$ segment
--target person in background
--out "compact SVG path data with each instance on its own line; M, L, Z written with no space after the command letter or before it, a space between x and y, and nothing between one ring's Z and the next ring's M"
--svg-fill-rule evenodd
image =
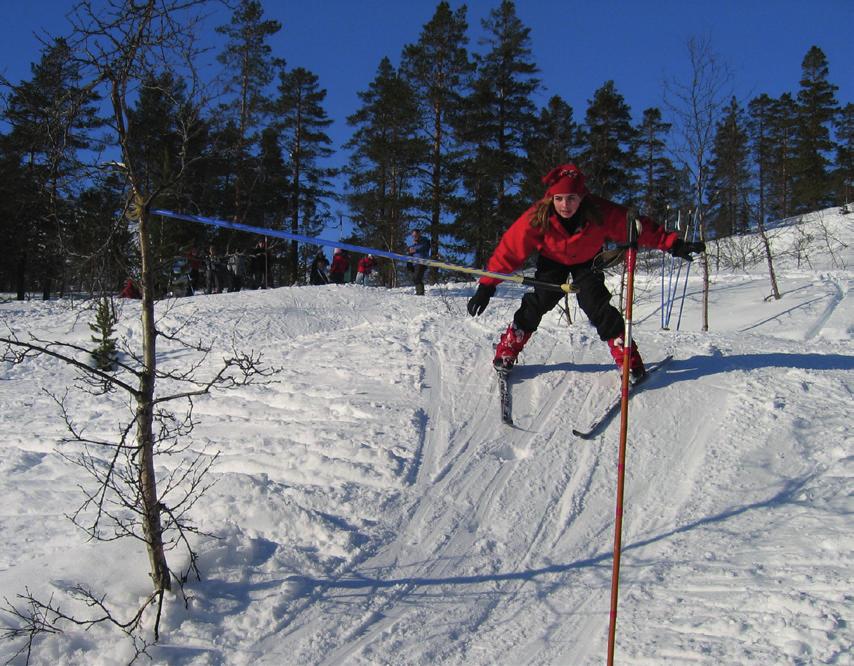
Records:
M408 249L408 254L413 257L424 258L429 258L430 246L429 240L423 238L420 229L414 229L411 234L412 241ZM413 273L413 280L416 290L416 295L424 295L425 291L423 278L427 267L422 264L409 264L408 267Z
M142 295L135 282L132 278L127 278L119 294L119 298L140 299Z
M215 246L209 246L208 254L205 261L206 273L206 294L219 293L224 293L228 288L229 281L227 269L222 257L216 255Z
M594 269L594 261L606 242L625 243L627 239L627 208L590 193L585 184L585 177L574 164L565 164L553 169L542 179L546 189L544 196L520 216L505 232L487 263L487 271L511 273L519 269L532 254L539 253L534 279L562 285L570 276L576 288L578 304L595 327L600 338L607 342L614 361L623 367L625 322L619 310L610 304L611 294L606 286L603 272ZM520 306L498 343L493 363L497 369L511 369L520 352L539 325L544 314L556 306L564 294L535 286L535 290L524 295ZM640 216L639 246L668 251L671 255L690 260L691 254L705 251L705 243L681 241L676 232L668 233L648 217ZM483 276L475 293L466 306L471 317L483 313L501 280ZM630 371L634 382L645 374L644 363L633 339L630 351Z
M328 284L330 280L327 274L328 261L323 253L319 252L314 258L310 267L309 281L311 285L321 285Z
M187 251L185 256L188 262L190 270L190 278L192 286L194 292L200 288L200 284L201 270L204 265L204 259L199 254L195 245L191 245Z
M356 284L360 284L365 285L369 277L376 265L376 262L372 254L368 254L359 260L357 268L357 274L355 280Z
M272 283L270 271L270 256L267 245L266 239L262 238L257 243L252 252L250 267L254 284L254 288L272 288Z
M332 282L336 284L343 284L345 281L345 276L350 264L349 257L347 251L337 247L334 251L332 264L330 268L329 276Z
M227 265L229 280L229 291L239 291L243 288L247 274L247 266L249 262L245 254L238 250L228 255Z

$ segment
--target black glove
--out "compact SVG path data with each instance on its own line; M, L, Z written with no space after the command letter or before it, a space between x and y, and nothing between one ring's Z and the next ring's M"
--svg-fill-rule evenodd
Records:
M706 247L704 242L700 241L694 242L677 239L669 251L671 255L688 261L692 261L691 253L700 253L705 252Z
M484 312L491 298L494 294L496 290L496 286L491 286L479 284L474 296L468 302L467 308L470 316L478 316Z

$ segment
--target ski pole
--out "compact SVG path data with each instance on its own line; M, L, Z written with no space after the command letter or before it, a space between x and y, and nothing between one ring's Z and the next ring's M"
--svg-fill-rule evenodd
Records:
M360 253L369 254L406 262L421 264L429 267L494 278L504 281L566 293L575 293L578 289L571 283L558 284L542 281L516 274L507 274L467 267L426 258L417 257L341 242L295 234L281 230L259 227L207 217L178 213L166 210L151 210L152 214L170 218L256 234L266 235L304 243L311 245L329 246Z
M676 261L675 257L670 257L669 261L668 280L664 309L662 316L662 329L669 330L669 325L672 312L675 290L674 291L673 280L674 266ZM681 209L677 214L676 230L681 232ZM664 252L662 255L662 263L667 260ZM677 276L677 285L678 283L678 274Z
M685 280L682 293L676 329L678 332L680 329L681 321L687 289L691 265L692 261L689 261L686 270ZM692 236L692 241L696 241L697 232L699 224L699 206L698 206L694 217Z
M621 551L621 541L624 489L626 446L628 423L630 361L632 345L632 314L634 275L637 254L639 227L640 223L633 209L627 212L627 232L628 248L626 252L626 269L627 277L621 399L621 423L617 475L617 491L615 521L614 554L612 576L607 665L613 666L614 659Z

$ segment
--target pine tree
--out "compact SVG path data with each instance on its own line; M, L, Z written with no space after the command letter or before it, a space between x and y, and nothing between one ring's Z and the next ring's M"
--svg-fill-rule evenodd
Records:
M118 214L126 195L121 176L114 172L108 172L106 176L85 189L75 199L73 220L66 238L67 248L70 255L76 257L76 277L83 292L91 294L102 294L116 292L128 277L138 277L138 259L126 218Z
M829 67L825 55L820 48L813 46L807 53L802 63L801 87L797 95L798 107L798 119L796 139L796 152L793 197L796 212L807 212L831 205L833 189L829 166L829 156L833 148L830 133L830 126L837 112L838 104L834 96L838 87L828 82Z
M217 60L226 67L227 91L233 94L233 99L221 108L219 115L227 120L230 130L222 135L233 139L233 143L219 148L228 151L227 158L232 170L234 200L231 213L239 220L245 221L251 198L251 190L256 169L261 131L271 111L267 87L274 81L277 70L284 67L284 60L272 57L272 49L266 41L282 29L279 21L263 19L263 8L259 0L239 0L229 25L217 27L216 31L228 40Z
M418 165L423 163L427 148L424 142L418 137L419 111L413 90L392 66L389 58L383 58L379 65L376 76L367 90L358 93L363 106L346 120L356 131L344 147L352 151L346 170L350 187L346 200L349 205L349 214L356 228L357 239L366 245L398 251L405 245L405 237L410 223L414 216L416 201L413 191L413 184ZM384 281L393 285L395 278L388 266L382 266Z
M472 251L478 264L485 261L505 229L518 215L523 204L519 191L524 177L526 139L532 132L536 119L536 108L531 98L541 85L536 75L538 70L532 59L530 31L519 19L513 1L504 0L482 23L486 37L480 42L489 48L485 54L476 54L477 72L471 93L464 103L464 116L458 128L458 135L465 143L470 156L464 166L463 187L467 199L461 203L457 216L458 234L467 250Z
M770 218L783 219L792 215L794 211L793 198L793 187L795 168L796 135L798 124L797 105L790 93L785 93L773 103L770 120L770 152L768 183L768 214Z
M259 225L266 228L281 229L287 227L287 217L290 210L291 170L284 157L283 144L279 131L276 127L267 127L261 131L259 154L254 174L252 198L247 210L247 216L257 221ZM273 284L292 284L293 280L289 258L278 251L278 244L274 242L268 245L268 249L275 259L271 256L272 265L266 267ZM257 242L257 237L243 238L243 242Z
M36 273L45 299L49 298L56 282L64 279L65 259L62 238L70 216L73 181L80 173L79 153L93 145L92 132L103 124L97 115L96 104L99 96L80 85L80 67L72 57L71 49L65 39L57 39L43 50L40 62L32 67L33 78L14 86L4 79L3 84L10 89L5 119L11 127L9 140L12 151L20 156L37 193L29 208L17 214L28 218L24 226L26 237L20 241L27 250L21 256L25 257L24 274Z
M616 89L613 81L608 81L596 91L588 107L585 118L587 149L583 156L583 170L590 180L591 188L603 197L627 200L632 200L636 193L636 178L634 173L638 163L630 148L636 138L636 131L632 125L630 110L623 97Z
M836 184L835 188L837 200L841 202L850 209L850 204L854 195L854 104L848 103L839 113L836 124L836 157L835 161L836 167L834 173Z
M319 87L318 77L307 69L297 68L290 72L280 74L279 95L275 105L277 126L281 128L281 139L283 147L290 158L290 196L289 209L292 234L312 235L318 231L321 212L325 207L324 198L331 195L329 178L332 172L320 166L318 161L332 155L331 140L324 130L332 124L323 106L327 91ZM305 266L300 261L299 247L296 241L291 241L289 263L291 268L290 281L294 284L305 275Z
M756 217L758 232L763 244L766 260L768 266L773 298L777 300L781 297L777 282L770 239L767 234L765 225L768 197L768 178L773 168L771 159L773 148L771 138L772 116L775 102L767 94L763 94L749 102L747 127L748 137L754 159L758 198L758 209Z
M753 161L756 180L756 192L758 199L757 221L763 225L766 221L769 184L769 174L773 171L772 160L772 132L774 101L768 95L763 93L749 102L747 112L747 133Z
M401 65L401 73L412 88L419 104L419 122L418 133L429 147L424 163L419 170L420 194L418 207L428 221L432 258L439 258L441 236L451 231L445 215L454 207L454 194L461 175L462 154L452 129L474 67L469 58L465 5L453 12L445 0L439 3L431 20L424 26L417 43L404 47Z
M184 203L174 187L176 173L182 172L187 161L197 156L187 155L184 135L191 120L186 114L186 83L171 72L165 72L155 75L151 74L144 79L138 90L138 96L133 107L128 109L128 137L126 149L134 157L139 179L147 191L158 192L158 204L167 208L179 206ZM165 294L169 274L175 259L186 254L194 247L199 254L206 245L206 230L196 225L176 225L173 221L158 218L153 221L152 256L159 267L157 291Z
M89 328L94 334L91 339L97 345L91 352L95 365L98 370L110 371L114 369L117 355L117 344L114 335L117 316L114 305L109 296L103 296L99 299L94 322L89 322Z
M521 195L527 200L532 201L542 197L544 188L541 178L556 166L568 162L578 162L582 150L580 130L573 117L573 108L559 96L552 96L535 121L531 134L526 139L526 151L525 178Z
M25 169L22 156L13 145L8 135L0 135L0 245L3 249L3 261L0 261L0 291L10 291L16 294L18 301L26 298L28 284L28 267L36 253L34 229L37 223L38 192L34 182Z
M717 125L710 168L709 192L710 220L718 237L733 235L747 231L750 218L749 196L750 190L750 179L748 139L744 125L743 112L736 99L733 97L721 120Z
M632 150L639 162L641 175L639 181L639 197L642 210L663 224L666 223L669 208L679 206L679 196L678 175L672 162L666 155L666 137L671 128L671 124L663 122L661 111L654 107L644 110L641 123L638 127Z

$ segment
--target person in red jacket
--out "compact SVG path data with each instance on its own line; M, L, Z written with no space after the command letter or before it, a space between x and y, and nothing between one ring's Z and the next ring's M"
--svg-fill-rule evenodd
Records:
M331 281L336 284L343 284L345 281L345 275L349 268L350 264L348 253L344 250L340 248L336 248L333 254L333 259L329 274Z
M544 197L524 212L503 235L487 264L489 272L511 273L519 269L530 255L538 251L535 279L551 283L564 284L569 276L577 289L578 304L595 327L601 339L607 341L614 361L621 367L623 362L623 336L625 324L622 313L610 303L611 296L602 272L594 269L594 261L606 242L625 243L627 238L626 207L591 194L586 187L583 173L572 163L555 167L542 180L547 188ZM515 363L518 355L539 325L543 315L555 307L563 293L536 287L533 292L526 293L512 321L500 338L493 363L498 368L510 369ZM681 241L675 232L668 233L648 217L640 216L641 227L638 240L640 246L660 249L690 261L691 254L705 251L705 243ZM471 316L483 313L501 280L482 276L475 294L469 301L467 308ZM630 355L630 372L635 381L645 374L644 364L633 340Z
M357 266L357 274L355 280L356 284L366 285L368 279L376 265L376 262L372 254L368 254L360 259Z
M119 294L119 298L139 299L142 297L141 292L132 278L127 278Z

